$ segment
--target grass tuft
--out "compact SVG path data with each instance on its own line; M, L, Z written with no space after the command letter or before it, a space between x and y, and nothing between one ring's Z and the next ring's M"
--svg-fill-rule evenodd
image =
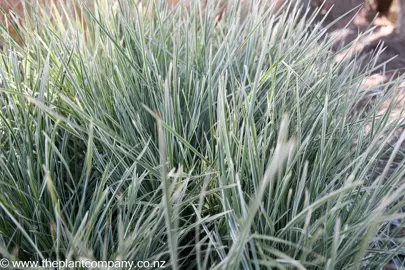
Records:
M246 269L279 268L315 269L380 268L392 260L397 263L403 250L399 237L403 216L399 211L404 205L404 166L392 167L395 159L404 160L399 146L405 139L402 135L397 144L389 148L389 138L403 125L401 117L392 117L391 112L397 102L397 81L388 82L384 95L375 95L375 88L362 89L363 80L377 68L373 58L365 68L360 68L360 56L337 60L330 40L315 19L316 14L304 13L295 1L288 2L277 12L271 1L230 4L219 21L221 6L214 1L192 1L189 6L178 5L172 9L160 1L151 1L142 5L139 1L121 0L113 9L107 0L99 0L95 11L90 5L80 17L65 6L58 16L37 5L25 20L25 28L20 30L23 46L6 37L0 57L0 189L0 254L13 260L68 259L151 261L167 261L171 269ZM371 96L374 102L361 112L352 109ZM378 108L387 101L391 102L388 110L381 112ZM388 152L390 157L382 169L380 160Z

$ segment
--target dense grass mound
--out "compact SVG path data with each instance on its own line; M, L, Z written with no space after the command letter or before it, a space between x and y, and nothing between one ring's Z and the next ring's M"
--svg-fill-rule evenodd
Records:
M220 8L212 1L205 7L198 1L187 7L170 8L156 3L141 7L132 1L122 1L113 8L104 1L100 1L95 13L89 9L85 15L86 25L80 20L69 20L39 9L26 19L26 30L20 33L25 43L21 46L8 39L1 54L0 127L0 254L14 260L68 259L83 258L103 260L167 261L171 269L258 269L267 267L309 269L345 269L351 267L378 269L402 252L402 245L395 245L398 234L391 224L400 222L405 169L390 170L392 158L381 171L375 170L380 156L391 150L393 158L399 156L394 146L386 148L388 138L401 124L400 119L388 119L389 111L378 115L377 106L391 97L392 93L375 97L375 103L361 113L352 112L355 106L374 92L361 90L362 81L373 68L373 60L366 70L359 70L356 60L337 62L331 49L332 43L309 14L304 21L298 7L286 6L277 12L254 1L245 15L239 5L230 6L219 22L217 18Z

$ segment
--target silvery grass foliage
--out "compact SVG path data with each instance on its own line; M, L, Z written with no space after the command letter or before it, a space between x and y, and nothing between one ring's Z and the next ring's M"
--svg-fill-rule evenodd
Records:
M364 70L360 70L357 56L336 62L331 41L311 14L303 12L295 2L287 2L277 13L270 2L251 1L244 16L239 2L231 4L218 22L220 7L215 1L193 1L190 5L171 8L160 2L149 2L142 6L133 1L119 0L114 8L106 1L98 1L96 11L89 7L80 20L72 19L74 10L66 8L50 17L48 7L33 6L25 19L26 30L19 31L25 44L19 45L10 37L5 41L1 64L0 127L0 254L14 260L70 259L166 261L170 269L255 269L268 268L291 269L315 269L380 268L392 260L400 265L399 256L403 250L401 236L393 223L402 225L402 214L405 170L400 166L392 171L392 159L400 155L399 144L387 146L389 136L401 126L401 119L389 118L398 86L395 80L385 84L385 95L374 96L374 89L362 90L362 81L375 69L374 62L377 53ZM392 157L381 171L376 167L380 156L388 152ZM359 102L372 96L375 102L366 109L356 107ZM378 106L388 100L393 100L387 111L379 113Z

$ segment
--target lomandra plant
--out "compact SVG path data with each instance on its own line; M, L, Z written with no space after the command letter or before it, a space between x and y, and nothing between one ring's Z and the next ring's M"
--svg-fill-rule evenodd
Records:
M385 95L375 95L375 89L362 89L363 80L375 69L374 59L361 71L357 55L337 61L332 49L333 41L325 35L326 29L316 22L316 14L305 13L299 2L287 2L277 11L271 1L230 2L226 11L219 17L222 7L214 1L196 1L170 8L163 2L118 1L114 6L107 0L99 0L94 10L90 5L82 17L70 15L75 11L67 8L51 13L46 7L30 6L20 33L24 44L16 44L11 36L5 40L1 55L0 126L0 254L11 260L31 261L52 260L165 261L169 269L356 269L379 269L392 262L401 268L400 254L404 252L401 239L402 214L405 170L400 166L394 167L393 158L402 160L400 146L404 136L395 144L388 144L390 136L401 127L402 119L390 117L398 87L394 80L385 85ZM371 96L374 103L363 109L357 105ZM391 100L390 106L383 113L377 108ZM388 154L390 158L383 166L379 160Z

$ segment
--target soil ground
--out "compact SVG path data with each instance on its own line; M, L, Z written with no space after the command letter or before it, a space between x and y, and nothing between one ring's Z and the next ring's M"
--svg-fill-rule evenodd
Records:
M396 33L395 28L397 17L398 19L399 4L395 1L391 8L389 15L385 17L376 18L374 23L370 24L365 17L360 8L364 1L362 0L327 0L323 10L325 14L330 7L330 11L324 23L326 24L330 23L339 18L342 18L330 28L330 34L336 37L335 48L337 50L345 44L353 41L359 37L359 33L363 33L372 27L376 27L371 33L360 39L356 47L356 51L362 54L373 52L382 42L385 49L379 58L379 63L383 63L392 58L395 58L387 63L382 71L388 75L394 72L401 73L405 72L405 40L401 40Z

